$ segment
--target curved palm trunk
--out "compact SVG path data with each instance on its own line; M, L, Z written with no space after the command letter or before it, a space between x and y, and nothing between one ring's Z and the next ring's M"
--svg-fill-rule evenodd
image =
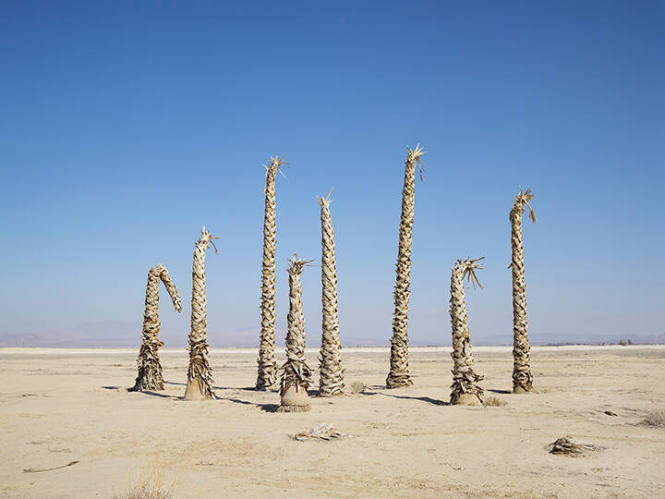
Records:
M308 412L311 408L307 393L308 388L311 382L311 371L305 362L305 333L302 297L301 275L303 269L310 261L299 260L295 254L290 262L288 270L289 276L289 301L288 328L286 340L286 351L287 359L281 368L282 373L280 390L281 404L277 412Z
M259 352L257 361L258 365L258 374L256 382L256 389L263 390L277 388L277 364L275 348L275 250L276 246L275 183L276 176L284 162L282 158L276 156L271 159L270 165L266 167L264 222L263 234L264 232L263 247L261 311L261 330Z
M413 150L407 147L407 159L405 165L405 173L402 197L402 208L399 235L399 244L396 271L396 284L394 290L394 303L393 332L391 344L390 371L386 380L386 388L392 388L412 385L408 365L408 309L410 293L409 289L410 281L412 232L414 216L415 176L416 162L420 167L422 180L422 160L423 150L418 146Z
M322 252L322 334L320 354L320 373L319 396L327 396L342 395L344 388L344 371L341 360L341 345L339 339L339 330L336 261L334 234L330 211L330 200L329 195L327 198L319 197L319 202L321 210Z
M533 378L530 365L530 349L527 326L526 295L522 231L522 216L527 205L529 209L529 217L535 223L535 215L529 203L533 196L528 188L526 192L521 190L516 197L510 213L511 229L512 263L511 261L513 290L513 331L514 335L513 354L514 360L513 377L513 392L518 393L533 391Z
M205 253L210 244L217 250L213 242L214 237L203 227L200 238L195 245L192 272L192 303L191 326L189 338L189 356L188 378L184 400L204 400L213 398L212 384L213 380L208 360L208 347L206 335L207 323L207 306L205 282Z
M177 290L166 268L160 264L149 269L146 290L144 319L143 324L142 343L137 360L138 372L134 387L128 391L141 391L145 390L156 391L164 390L162 369L157 350L164 345L158 338L160 327L158 308L159 304L159 283L161 279L170 296L176 311L181 312L181 300Z
M450 399L451 404L472 405L482 404L483 389L476 384L484 378L474 372L467 313L463 280L466 275L470 282L479 283L475 274L475 270L483 269L481 265L477 262L481 259L473 260L467 259L457 261L455 266L452 270L450 294L450 314L451 318L453 351L451 355L453 359L453 380Z

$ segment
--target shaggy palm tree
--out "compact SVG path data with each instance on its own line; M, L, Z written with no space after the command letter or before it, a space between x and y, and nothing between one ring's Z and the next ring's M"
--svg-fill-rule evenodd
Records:
M258 374L255 388L261 390L277 388L277 364L275 348L275 249L276 245L275 186L275 177L285 163L282 157L275 156L271 158L270 164L266 166L264 224L262 272L261 319L261 329L259 353L257 361L258 365Z
M338 309L336 262L334 234L330 211L330 193L326 198L318 197L321 210L322 254L321 276L322 280L322 334L320 354L320 373L319 396L327 396L342 395L344 388L344 370L342 366L340 351Z
M484 378L474 372L467 313L464 288L464 277L468 278L469 282L480 285L474 270L479 270L483 267L478 263L480 259L472 260L468 259L458 260L452 270L450 295L450 311L452 330L452 338L453 350L451 354L453 361L453 382L451 386L451 393L450 400L452 404L474 405L483 404L482 396L483 390L476 384Z
M191 329L189 337L189 357L188 378L184 400L204 400L213 398L212 383L213 381L208 359L208 347L206 335L207 329L207 307L205 277L205 257L206 251L211 244L217 253L213 240L218 238L213 236L203 226L200 239L195 243L192 272L192 300Z
M522 227L522 216L527 205L529 209L529 218L535 223L535 215L529 201L535 197L528 188L525 192L521 190L515 197L514 203L510 212L511 229L512 261L508 268L512 268L513 298L513 332L514 336L513 353L514 361L513 376L513 392L518 393L529 392L533 390L533 378L530 365L530 348L527 327L526 292L524 266Z
M149 269L146 289L145 306L143 325L142 343L137 360L138 372L134 387L128 391L141 391L145 390L158 391L164 390L162 369L157 350L164 345L158 337L160 326L158 309L159 305L159 281L163 282L177 312L181 312L181 300L176 287L171 278L166 268L160 264Z
M289 278L289 299L288 328L286 340L286 351L287 359L281 368L282 373L280 390L281 402L278 412L308 412L311 408L307 393L308 388L311 382L311 371L305 361L305 330L303 310L301 276L304 267L311 262L299 259L295 253L288 268Z
M412 385L408 365L408 310L410 291L411 252L412 234L414 215L415 177L416 164L420 169L420 176L422 182L422 157L424 153L421 147L417 146L414 150L407 148L407 153L402 200L402 208L399 235L399 244L396 268L396 284L394 290L394 314L392 327L393 331L391 343L390 371L386 380L386 388L393 388Z

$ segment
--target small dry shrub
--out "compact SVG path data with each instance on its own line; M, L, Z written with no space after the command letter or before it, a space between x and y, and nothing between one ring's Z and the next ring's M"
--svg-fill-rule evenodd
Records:
M163 481L161 468L158 463L144 467L142 474L136 482L131 484L128 490L122 494L114 496L114 499L173 499L173 489L175 485L175 481L167 485Z
M491 397L487 397L484 401L484 405L487 406L496 407L503 406L507 405L507 402L499 398L494 396L489 396Z
M357 382L354 382L350 383L349 388L351 393L354 394L358 394L363 392L367 389L367 385L365 383L356 381Z
M641 424L648 426L655 427L665 427L665 410L655 410L649 412L641 422Z

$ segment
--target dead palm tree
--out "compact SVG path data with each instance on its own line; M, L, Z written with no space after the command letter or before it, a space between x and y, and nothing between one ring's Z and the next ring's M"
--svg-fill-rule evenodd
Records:
M311 371L305 361L305 330L303 310L301 275L304 267L312 261L300 260L295 253L288 268L289 278L289 299L288 328L286 340L286 353L287 359L281 368L282 373L280 390L281 404L277 412L305 412L311 409L308 397L307 390L311 382Z
M338 302L337 291L336 259L334 233L330 211L330 193L326 198L318 197L321 210L322 254L321 276L322 280L322 334L320 354L320 373L319 396L327 396L342 395L344 388L344 371L341 360L341 346L339 338Z
M188 377L184 400L205 400L213 398L212 383L213 381L208 359L208 347L206 335L207 331L207 306L205 276L205 257L206 251L211 244L217 254L217 249L212 240L218 237L212 236L203 226L200 239L195 243L192 272L192 301L191 328L189 338L189 357Z
M410 291L411 252L412 234L414 215L415 177L416 164L420 169L420 176L422 182L422 156L425 152L418 146L413 150L407 147L407 153L402 200L402 208L399 235L399 243L396 270L396 284L394 290L394 314L392 327L393 331L391 343L390 371L386 380L386 388L393 388L412 385L408 365L408 310Z
M510 212L511 230L512 262L508 268L512 268L513 298L513 332L514 336L513 353L514 361L513 376L513 392L518 393L529 392L533 390L533 378L530 365L530 347L528 337L526 301L526 293L524 263L522 229L522 216L527 205L529 209L529 217L534 223L536 219L529 201L535 197L528 188L525 192L521 190L515 197L514 203Z
M142 345L137 359L138 373L134 387L128 391L141 391L145 390L158 391L164 390L162 369L157 350L164 345L157 336L160 330L159 313L159 281L163 282L177 312L181 312L181 300L177 290L165 266L160 264L149 269L146 290L144 318L143 322Z
M470 282L480 285L474 270L479 270L483 267L478 263L480 259L472 260L468 259L458 260L452 270L450 294L450 311L452 330L452 340L453 350L451 354L453 361L453 382L451 386L451 395L450 400L452 404L473 405L483 404L483 390L476 384L484 378L474 372L467 313L463 280L466 276Z
M257 361L258 365L258 374L255 388L261 390L277 388L277 364L275 346L275 250L276 246L275 179L281 168L285 163L282 157L274 156L266 167L264 222L264 229L262 271L261 320L261 329L259 353Z

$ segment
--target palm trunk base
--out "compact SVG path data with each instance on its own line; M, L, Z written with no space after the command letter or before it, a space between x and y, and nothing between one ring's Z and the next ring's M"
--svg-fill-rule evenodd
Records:
M478 395L472 393L466 392L461 394L451 403L454 405L479 406L483 405L482 401Z
M188 381L183 399L187 401L199 401L208 400L212 398L209 396L205 396L202 390L201 384L198 379L194 378Z
M533 391L533 378L528 361L526 362L522 361L520 365L515 365L513 372L513 393L525 393Z
M294 384L293 384L281 392L281 404L276 412L306 412L311 410L311 406L307 392L307 390L302 386L298 387Z
M127 390L131 392L140 391L164 391L164 386L162 372L162 368L155 348L154 352L144 345L141 347L138 359L138 374L133 387Z
M136 379L134 387L128 389L129 392L146 391L164 391L164 385L162 375L159 370L153 369L148 372L148 370L139 373Z
M513 393L519 394L532 392L535 390L534 389L531 383L525 384L515 384L514 382L513 389Z
M413 382L411 379L409 374L401 374L397 375L389 374L386 380L386 388L390 389L404 387L412 386Z
M259 361L259 374L256 381L255 389L260 391L279 390L279 383L277 375L277 365L262 367Z

